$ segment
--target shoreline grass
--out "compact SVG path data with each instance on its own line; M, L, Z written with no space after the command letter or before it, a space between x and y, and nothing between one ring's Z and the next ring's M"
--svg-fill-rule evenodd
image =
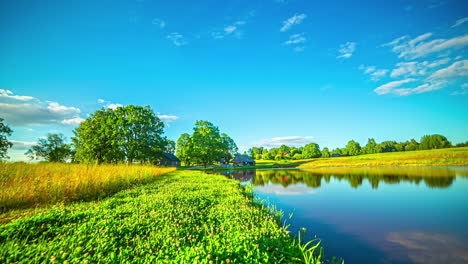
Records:
M239 183L218 175L211 175L198 171L175 171L157 178L151 183L131 188L117 193L111 197L98 201L53 206L43 210L34 216L16 220L8 224L0 225L0 262L5 263L53 262L94 263L234 263L323 263L323 251L294 237L283 227L277 211L273 212L261 203L254 201L252 191L248 188L241 187Z
M16 163L0 163L0 213L20 208L28 208L47 205L62 202L66 203L73 201L87 201L95 199L100 199L136 184L141 184L148 183L156 177L175 170L175 168L163 168L151 166L135 165L92 165L76 164L54 163L26 163L18 162Z
M314 159L307 162L301 162L296 168L338 167L370 167L393 166L409 166L413 167L420 166L464 166L468 165L468 148L449 148L447 149L440 149L416 151L380 153L345 157Z
M255 169L282 168L323 168L346 167L352 168L365 167L404 167L431 166L468 166L468 146L461 148L454 148L414 151L381 153L353 156L326 158L320 158L297 160L282 160L278 161L272 160L256 160L256 166L246 166L227 168L216 166L212 166L209 168L200 168L197 170L212 170L227 171L232 170Z

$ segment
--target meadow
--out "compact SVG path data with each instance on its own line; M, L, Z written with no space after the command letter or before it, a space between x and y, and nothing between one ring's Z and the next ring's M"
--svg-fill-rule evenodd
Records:
M278 161L268 160L256 160L256 164L260 167L287 167L308 168L331 167L368 167L391 166L464 166L468 165L468 150L467 146L462 148L452 148L416 151L379 153L354 156L327 158L320 158L300 160L282 160Z
M136 184L142 184L150 182L156 177L175 170L175 168L163 168L151 166L130 165L92 165L76 164L54 163L26 163L18 162L16 163L0 163L0 213L4 213L13 209L18 209L42 206L59 202L84 201L103 198L119 191L130 187Z
M197 171L176 171L156 178L150 183L134 187L117 193L105 199L97 201L54 205L43 209L34 216L22 218L0 226L0 263L41 263L45 262L90 263L323 263L324 251L313 241L303 244L298 237L292 236L285 226L281 225L281 213L253 199L252 189L241 187L239 183L218 175L210 175ZM334 260L326 263L338 263Z

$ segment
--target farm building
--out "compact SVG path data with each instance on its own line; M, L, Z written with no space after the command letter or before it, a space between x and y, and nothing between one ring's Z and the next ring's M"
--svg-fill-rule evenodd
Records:
M181 161L173 154L165 152L163 152L163 156L158 165L165 166L173 167L177 167L181 165Z
M250 157L246 155L244 155L238 154L233 160L232 162L234 166L255 166L255 160L254 160Z

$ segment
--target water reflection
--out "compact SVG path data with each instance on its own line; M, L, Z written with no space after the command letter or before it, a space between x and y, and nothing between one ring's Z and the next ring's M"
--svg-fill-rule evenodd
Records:
M421 263L434 264L445 263L460 264L468 262L468 246L463 242L454 236L448 234L421 232L392 232L387 235L387 241L398 244L404 248L404 251L411 260L416 263Z
M381 167L377 168L330 168L308 169L296 169L248 170L223 172L223 174L229 175L236 180L244 181L248 181L257 186L263 186L270 183L275 184L279 184L285 187L296 184L303 183L308 187L315 188L319 188L324 180L327 184L333 178L342 181L347 181L351 187L356 188L362 185L364 180L367 180L371 185L373 189L378 189L380 183L393 184L397 184L401 182L408 182L418 184L422 182L427 186L433 188L446 188L451 186L457 175L467 176L466 170L459 170L451 168L415 167L406 168L390 167Z
M342 257L348 263L385 263L400 264L441 263L468 263L468 212L467 208L468 200L468 167L383 167L379 168L337 168L249 170L224 172L227 176L237 180L253 184L256 196L262 200L274 205L286 214L293 213L293 217L288 220L292 233L297 233L300 228L305 227L308 231L307 239L320 238L328 255Z

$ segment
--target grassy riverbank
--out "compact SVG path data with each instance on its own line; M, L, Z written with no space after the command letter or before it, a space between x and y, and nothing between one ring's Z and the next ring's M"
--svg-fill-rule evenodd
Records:
M282 160L278 161L272 160L256 160L256 166L228 168L219 168L215 167L214 169L221 170L267 168L308 168L331 167L370 167L393 166L468 166L468 147L462 148L455 148L415 151L402 152L380 153L345 157L325 158L321 158L297 160Z
M399 152L383 153L344 157L311 159L313 160L299 162L298 168L336 167L367 167L390 166L464 166L468 165L468 148L453 148L417 151Z
M263 263L323 263L320 256L313 256L311 250L307 250L281 226L278 214L274 215L261 204L253 201L251 191L240 187L238 182L219 176L193 171L177 171L155 178L152 183L125 190L101 201L63 205L56 205L41 211L36 215L16 220L11 223L0 226L0 262L5 263L55 262L90 263L102 262L123 263Z

